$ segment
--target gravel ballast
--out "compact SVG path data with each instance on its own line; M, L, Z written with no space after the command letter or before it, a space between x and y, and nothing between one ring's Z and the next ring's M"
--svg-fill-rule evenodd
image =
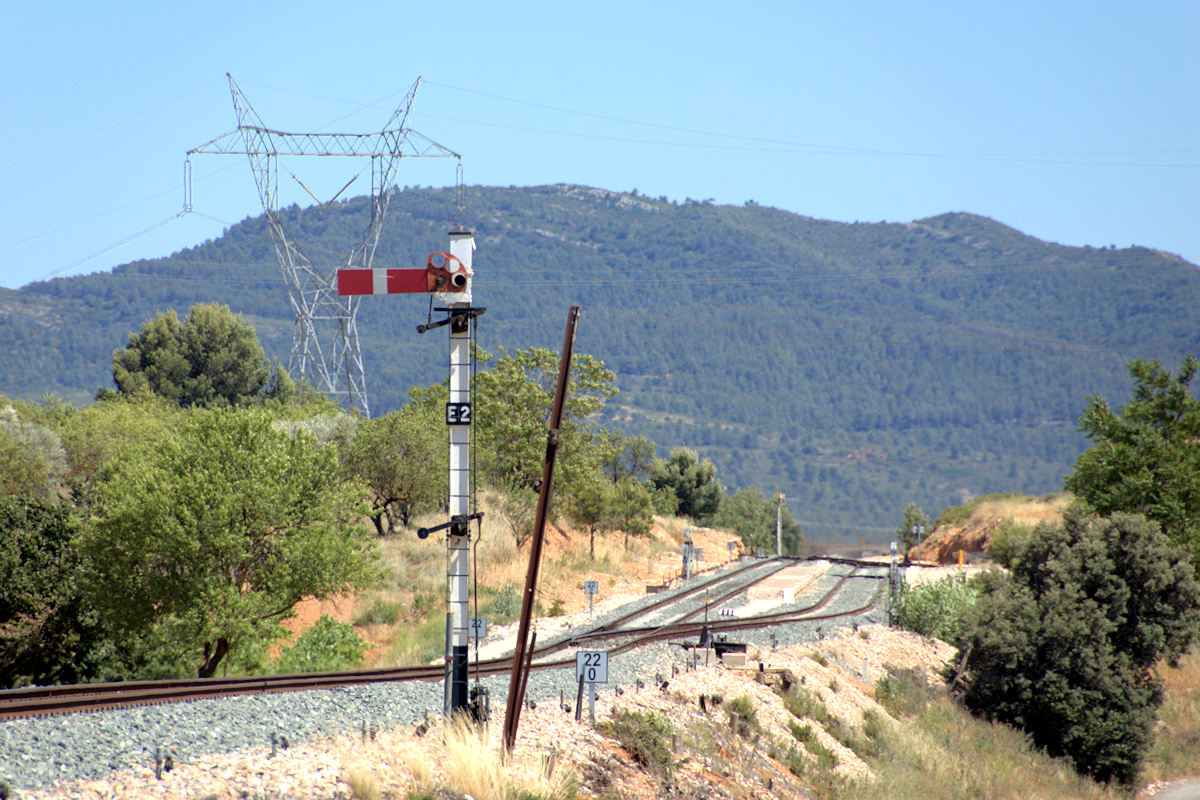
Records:
M444 687L440 681L381 684L220 698L0 722L0 779L16 790L45 788L59 782L105 777L111 772L155 765L156 753L182 763L203 754L228 752L356 733L365 727L383 730L402 726L415 727L427 718L441 715ZM609 658L609 683L600 688L605 694L655 680L668 680L687 667L687 651L676 645L657 643ZM838 627L883 621L883 601L866 613L832 620L806 621L730 633L728 639L763 648L818 639ZM577 686L573 668L535 671L530 677L525 699L532 702L574 705ZM866 570L848 581L834 600L817 613L826 614L864 606L879 591L886 566ZM795 604L777 609L806 607L852 568L835 564ZM498 675L481 680L490 693L493 719L503 718L509 677ZM654 594L586 622L589 628L663 597ZM732 607L745 601L745 594L724 603ZM570 638L569 631L556 638Z

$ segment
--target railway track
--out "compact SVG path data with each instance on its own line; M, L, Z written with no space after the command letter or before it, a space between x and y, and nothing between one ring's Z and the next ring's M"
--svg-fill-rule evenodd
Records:
M698 600L702 592L709 592L709 605L718 605L798 561L793 559L772 559L766 562L752 562L725 574L708 579L590 629L538 647L533 654L532 668L537 671L574 665L574 656L560 657L561 652L602 642L612 656L652 643L699 635L704 627L712 634L797 622L839 618L865 613L878 602L884 585L882 581L870 601L854 608L835 611L827 610L847 582L867 567L879 568L880 564L841 559L835 561L852 567L813 603L802 608L742 618L701 621L693 620L705 607ZM439 680L445 675L442 665L435 665L290 675L255 676L213 679L182 679L52 686L0 691L0 720L22 717L90 711L236 695L332 688L365 684ZM511 668L511 656L472 663L471 672L483 676L507 673ZM631 623L683 602L685 608L676 610L667 622L636 626Z

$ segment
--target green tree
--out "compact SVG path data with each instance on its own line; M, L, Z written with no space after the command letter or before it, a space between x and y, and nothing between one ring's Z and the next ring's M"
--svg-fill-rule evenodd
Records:
M358 520L365 509L362 486L343 480L334 448L317 446L308 434L289 435L276 429L267 415L258 411L210 410L191 412L177 428L123 451L104 467L95 487L94 521L83 534L83 546L93 567L87 586L89 599L125 641L143 640L147 646L133 657L135 671L178 675L190 666L202 677L210 676L235 646L256 647L281 635L280 622L303 597L322 597L367 585L374 575L372 546Z
M1108 519L1091 516L1081 504L1069 509L1061 526L1039 525L1009 575L998 571L983 573L979 600L964 613L959 645L964 655L964 703L977 714L1017 726L1052 755L1070 757L1078 770L1100 780L1132 785L1151 738L1155 712L1163 694L1151 668L1161 658L1173 660L1189 648L1200 625L1200 592L1183 552L1160 532L1158 525L1138 515L1116 514Z
M650 481L657 488L670 490L678 500L678 514L697 520L706 520L716 513L722 500L723 490L716 478L716 467L707 459L701 460L697 453L689 448L680 447L672 450L667 460L658 459L653 462L650 469Z
M737 532L746 546L755 548L760 547L770 553L775 553L776 537L777 506L775 501L766 497L759 487L746 487L722 499L718 510L711 522L712 526ZM796 555L800 553L803 542L802 528L785 504L779 517L781 538L784 553Z
M0 494L32 495L48 499L56 496L67 473L67 460L61 437L50 428L21 420L15 408L9 406L0 408Z
M508 526L518 548L522 547L533 535L539 493L532 488L516 487L501 492L497 506L498 513Z
M559 354L548 349L536 347L508 354L502 349L490 368L477 375L476 425L478 432L480 465L494 485L506 489L533 489L541 479L545 453L547 430L558 372ZM564 409L555 486L569 489L595 467L595 425L592 419L617 392L613 384L615 377L601 362L585 354L574 354ZM482 353L481 360L490 358Z
M1139 359L1127 365L1134 382L1133 399L1117 412L1100 396L1091 396L1078 427L1094 445L1077 458L1074 470L1066 479L1065 486L1103 515L1119 511L1139 513L1159 523L1164 533L1187 550L1194 568L1200 576L1200 401L1189 392L1189 385L1200 366L1198 358L1187 356L1175 377L1158 362Z
M601 480L595 479L582 483L571 496L569 502L569 512L572 519L587 530L589 538L589 558L595 560L595 535L598 530L606 529L613 516L612 509L614 498L613 484Z
M171 309L146 322L138 333L131 335L127 347L113 352L112 375L120 393L128 395L146 391L165 397L184 406L244 405L259 397L267 382L269 371L263 350L252 325L240 315L234 315L227 306L215 304L196 304L191 307L186 322L181 323L175 311ZM272 390L279 396L290 395L288 384L277 377Z
M909 502L903 511L901 522L896 533L905 546L907 555L907 550L917 545L917 530L918 526L927 533L931 532L928 528L930 518L913 502Z
M625 478L646 479L655 456L655 444L643 435L629 436L618 430L602 430L599 435L598 450L598 460L605 475L615 484Z
M371 516L379 536L393 532L398 524L407 527L415 514L434 509L445 502L448 458L444 427L427 404L410 403L398 410L372 420L363 420L357 427L343 457L345 467L371 489Z
M650 491L641 483L628 477L613 485L608 528L624 532L624 546L628 550L629 536L648 536L653 518L653 505Z
M4 587L0 595L0 687L7 688L29 684L77 683L95 677L102 633L90 608L82 600L77 586L82 562L73 542L79 525L71 507L31 497L0 496L0 586Z
M71 413L62 423L60 430L67 454L69 482L77 502L86 504L89 485L104 465L124 447L141 443L160 435L176 423L183 412L176 404L158 396L144 393L130 396L114 395Z

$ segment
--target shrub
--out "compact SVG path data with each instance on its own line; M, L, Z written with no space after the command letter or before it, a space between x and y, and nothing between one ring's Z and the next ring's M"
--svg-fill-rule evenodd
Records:
M355 616L355 622L359 625L371 625L376 624L393 625L398 622L400 615L400 607L398 603L377 598L372 604Z
M915 716L923 711L927 702L927 695L924 678L914 671L897 671L880 678L875 687L875 698L892 716Z
M818 740L810 725L797 723L789 720L788 725L789 730L796 739L803 744L805 748L818 759L818 765L823 769L831 769L837 765L836 755Z
M354 630L349 623L336 621L324 614L320 619L298 637L293 645L283 650L275 669L280 673L322 672L354 668L361 665L368 645Z
M1138 515L1116 514L1105 520L1090 515L1085 507L1075 506L1067 511L1062 526L1039 525L1010 576L995 572L982 573L981 600L965 615L961 639L965 654L964 702L974 713L1023 728L1048 754L1070 758L1078 771L1101 781L1133 785L1152 735L1155 711L1161 701L1161 686L1151 669L1160 658L1177 659L1195 639L1200 622L1200 594L1184 552L1164 536L1157 525Z
M975 604L979 589L960 574L948 576L938 581L912 587L906 587L897 606L897 624L901 627L914 632L952 642L957 641L961 627L961 619L965 610Z
M823 724L832 718L820 699L807 690L795 685L791 690L786 692L780 692L785 708L794 716L798 718L811 718Z
M1020 553L1029 542L1033 533L1033 527L1026 524L1016 523L1010 519L1005 519L991 535L988 550L989 555L999 564L1007 568L1012 568L1020 557Z
M511 583L496 591L491 600L490 608L497 624L509 622L516 618L520 608L520 597L516 588Z
M933 528L955 525L961 525L969 520L973 512L982 504L988 502L1025 499L1025 495L1019 492L1009 492L1007 493L996 493L984 495L974 498L968 502L957 506L948 507L939 513L933 524Z
M748 737L751 732L759 729L755 706L753 701L749 696L741 695L730 700L725 707L735 728L740 734Z
M651 771L662 774L669 774L673 765L670 740L675 730L670 720L662 714L652 711L641 712L624 710L617 710L607 728L606 733L617 740L637 761Z
M805 759L796 748L795 746L790 746L784 755L782 761L791 773L800 778L805 774L807 765Z

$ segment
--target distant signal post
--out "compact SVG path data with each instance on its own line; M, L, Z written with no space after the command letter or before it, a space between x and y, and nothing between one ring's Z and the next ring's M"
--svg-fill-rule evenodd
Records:
M450 231L450 251L430 254L425 269L344 269L338 271L338 292L340 296L429 293L444 305L436 310L448 314L445 319L417 326L419 334L444 325L449 325L449 396L445 411L449 435L449 522L417 531L421 539L438 530L447 530L447 571L449 632L447 638L447 714L468 713L468 667L470 562L469 558L470 522L483 516L475 509L471 478L471 453L473 438L473 415L471 382L475 320L485 309L472 306L472 257L475 246L471 230L457 226Z

